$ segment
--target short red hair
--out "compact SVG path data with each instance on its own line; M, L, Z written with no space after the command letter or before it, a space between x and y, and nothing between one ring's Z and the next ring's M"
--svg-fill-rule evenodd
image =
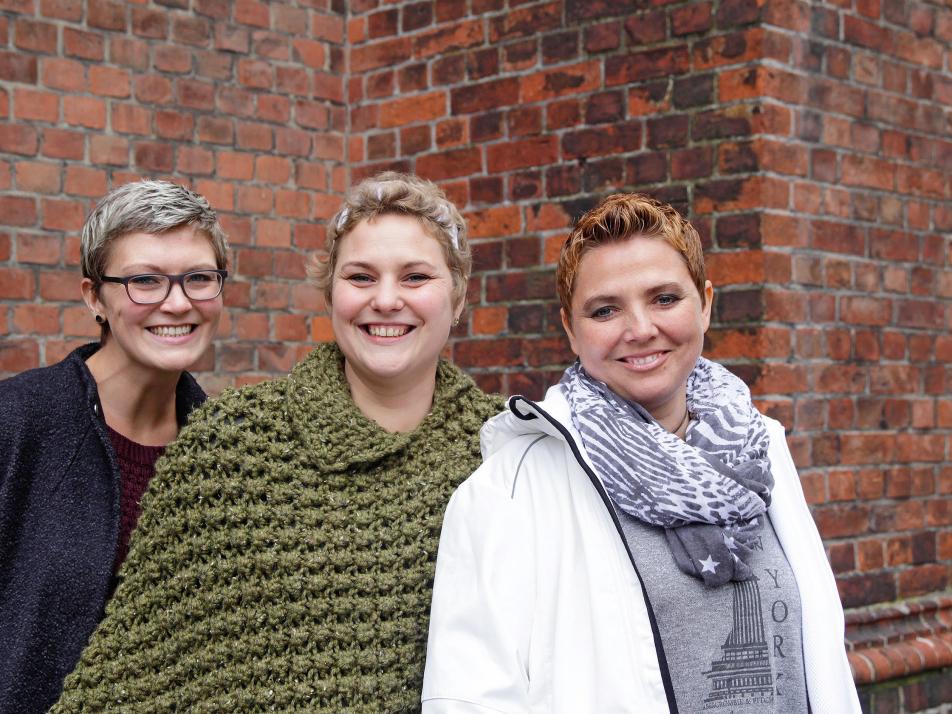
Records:
M682 257L704 305L706 279L702 245L696 230L671 206L641 194L614 194L582 216L561 249L556 272L557 288L561 306L567 315L571 315L571 304L581 260L586 253L602 244L625 241L637 236L662 239L674 248Z

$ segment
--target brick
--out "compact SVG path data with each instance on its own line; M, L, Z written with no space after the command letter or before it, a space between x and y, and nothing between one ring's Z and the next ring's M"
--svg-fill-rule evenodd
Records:
M151 122L152 116L150 111L137 105L131 104L114 104L111 108L110 124L113 130L122 133L145 135L151 132Z
M172 84L168 79L155 75L137 76L134 81L134 95L138 101L150 104L167 104L171 102L173 97Z
M39 366L39 348L37 342L31 339L6 339L0 343L0 371L15 373L24 371Z
M307 218L310 214L310 194L306 192L287 190L278 190L275 195L275 208L278 215L293 218ZM290 245L290 230L288 227L288 235L287 242L282 244Z
M550 2L542 4L513 10L490 19L490 42L497 43L501 40L527 36L556 29L561 26L561 2Z
M119 137L98 135L90 137L89 158L93 164L105 164L119 166L129 165L129 142Z
M558 138L553 136L544 136L505 143L491 145L487 149L487 168L492 173L503 172L517 169L554 163L558 157Z
M482 112L496 108L515 105L519 102L520 87L518 78L507 78L474 85L466 86L452 91L450 97L452 115Z
M565 7L566 16L572 21L576 21L597 19L614 15L623 15L630 11L631 3L624 0L566 0Z
M207 45L211 38L212 33L208 21L200 17L174 16L172 24L172 38L178 43L195 46L202 46Z
M128 71L115 68L94 66L89 68L89 87L94 94L118 98L130 97L130 79Z
M200 116L197 125L197 136L200 141L216 144L229 145L233 143L235 136L233 123L230 119L221 117ZM260 126L261 133L260 138L263 143L254 148L270 148L270 130ZM241 124L239 124L238 144L243 148L247 148L242 143L242 137L240 131Z
M351 72L361 72L372 69L399 64L412 56L411 40L406 37L388 40L355 47L351 50Z
M705 32L712 27L712 2L698 2L671 11L671 26L673 36L679 36Z
M218 211L230 211L234 209L234 184L224 183L220 181L198 180L195 184L195 189L198 193L206 198L214 209ZM237 221L233 221L228 225L231 227L238 225ZM224 221L228 217L223 217Z
M596 129L585 129L569 132L562 136L562 149L563 159L567 160L598 155L624 153L636 150L641 147L641 124L636 122L614 125Z
M686 73L689 67L689 57L685 48L680 47L633 52L627 55L613 56L606 59L604 69L606 86L625 85L657 77L664 77Z
M14 114L17 119L56 123L59 118L59 98L58 94L16 87L13 93Z
M892 190L895 180L895 166L888 162L870 157L866 157L851 155L847 155L842 158L841 180L845 184L887 190Z
M379 127L384 128L396 127L416 122L429 121L445 116L447 103L445 93L440 91L403 98L381 104L379 108Z
M67 28L63 28L63 47L66 54L82 59L95 61L104 59L104 37L98 34Z
M183 52L181 48L175 45L162 45L154 48L153 53L153 64L154 68L162 72L181 74L189 73L192 68L192 58L190 54Z
M131 19L132 31L136 35L153 39L165 39L168 34L168 14L165 12L139 7L133 7L131 10Z
M45 17L76 22L80 21L82 17L83 7L81 0L40 0L40 14ZM23 5L30 5L32 10L33 2L24 2Z
M193 175L208 175L214 172L214 160L213 153L205 148L190 146L179 146L176 150L176 157L175 162L176 170L181 173Z
M263 89L271 88L273 82L272 69L269 63L257 60L251 60L243 59L238 61L238 80L242 85L254 88Z
M577 30L569 30L569 31L545 35L542 39L541 49L542 53L542 60L544 64L555 64L576 59L579 53L579 34Z
M71 165L66 167L65 178L65 193L72 195L86 196L92 198L98 198L105 195L108 187L106 173L101 170L83 166Z
M87 8L87 22L88 26L103 30L122 31L126 29L126 9L125 4L108 0L89 0Z
M38 75L37 66L37 58L16 52L0 51L0 80L30 84L36 84Z
M257 0L236 0L234 10L234 16L237 23L266 28L270 27L270 14L268 4Z
M85 136L80 132L49 128L42 131L42 155L52 158L71 159L75 160L83 158L85 150ZM2 146L3 131L0 129L0 146Z
M60 168L57 164L37 162L21 162L16 165L16 185L19 191L51 194L60 192L61 187Z
M228 53L196 51L193 55L195 59L195 72L197 76L223 80L231 78L233 70L233 58Z
M27 198L23 196L0 196L0 215L2 215L4 224L8 226L33 226L36 222L36 204L32 198Z
M587 53L592 54L614 50L621 46L621 25L617 22L609 22L590 26L585 29L584 42L584 48Z
M14 28L14 44L18 49L48 54L56 53L57 46L57 30L54 24L23 19L15 21Z
M22 334L46 335L59 333L60 329L60 316L58 307L43 305L28 304L15 306L13 317L13 326Z
M465 149L454 150L419 157L416 162L416 167L420 175L435 181L443 181L447 179L479 173L482 169L482 151L478 148L467 148Z
M168 173L172 171L174 163L173 145L150 141L144 141L134 144L134 162L136 166L147 171L154 172Z
M256 239L256 245L271 247L286 247L291 245L290 225L287 221L260 218L256 220L257 225L255 233ZM281 288L275 287L275 292Z
M522 78L520 91L521 101L526 102L542 101L564 96L588 92L598 88L600 84L600 63L595 60L526 75Z
M33 271L28 269L0 267L0 296L4 299L31 299L34 294L35 281ZM0 206L4 206L9 199L0 198Z
M445 27L440 27L415 35L413 39L413 57L420 59L448 53L482 44L485 40L484 25L481 19L476 19Z
M112 63L143 71L149 67L149 46L141 40L129 37L117 36L109 38L109 58ZM157 49L156 54L160 54Z

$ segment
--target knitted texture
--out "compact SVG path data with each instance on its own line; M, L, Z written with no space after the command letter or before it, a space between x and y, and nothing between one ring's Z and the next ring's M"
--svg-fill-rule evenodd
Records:
M414 432L389 434L359 412L349 395L337 346L321 345L286 378L226 393L200 410L159 461L115 596L54 711L288 711L374 713L419 711L433 571L443 511L454 488L480 464L478 433L483 421L503 408L500 398L485 395L458 369L441 360L432 410Z

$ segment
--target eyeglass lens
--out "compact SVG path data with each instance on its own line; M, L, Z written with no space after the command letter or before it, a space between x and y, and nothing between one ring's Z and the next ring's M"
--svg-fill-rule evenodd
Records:
M158 274L137 275L128 281L127 287L130 298L135 302L145 304L160 302L165 300L171 290L171 279L166 275ZM196 271L184 275L179 282L188 298L196 300L212 299L218 296L222 288L222 275L212 271Z

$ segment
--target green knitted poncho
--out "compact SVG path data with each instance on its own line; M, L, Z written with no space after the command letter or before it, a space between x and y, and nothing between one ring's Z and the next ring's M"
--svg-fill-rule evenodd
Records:
M442 515L453 489L480 464L478 432L483 422L503 407L501 399L483 394L465 374L441 360L432 410L413 433L389 434L355 408L344 378L341 352L332 344L316 349L286 378L226 393L196 412L159 464L115 594L54 711L177 711L228 712L295 711L372 714L419 711L432 581Z

